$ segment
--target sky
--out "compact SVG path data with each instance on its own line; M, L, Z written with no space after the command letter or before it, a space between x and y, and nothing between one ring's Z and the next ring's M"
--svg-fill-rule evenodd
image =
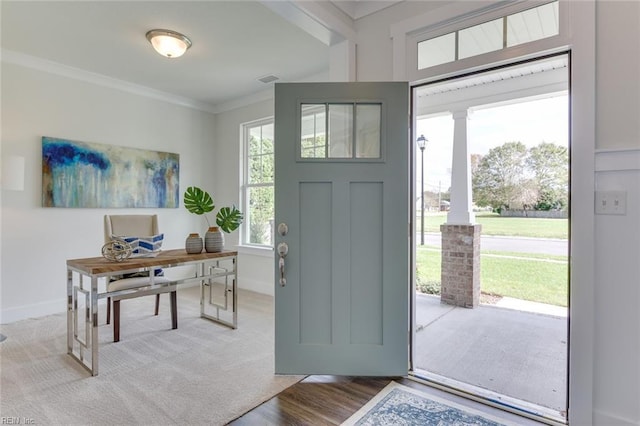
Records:
M517 141L524 143L528 147L535 146L542 142L549 142L568 147L568 95L558 96L503 106L491 107L476 110L471 113L469 121L468 134L470 142L470 153L485 155L490 149L508 142ZM450 180L453 142L453 120L450 115L418 120L416 135L424 135L428 140L424 153L425 181L425 191L447 191L450 186ZM421 167L421 154L417 149L416 164L417 185L420 185Z

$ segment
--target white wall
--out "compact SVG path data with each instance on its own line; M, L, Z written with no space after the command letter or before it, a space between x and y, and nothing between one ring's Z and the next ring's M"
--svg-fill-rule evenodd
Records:
M596 190L626 191L627 215L596 215L596 261L595 318L594 417L598 424L640 425L640 226L640 149L630 150L602 151L596 154Z
M393 45L390 36L390 29L392 24L403 21L414 16L419 16L446 5L450 2L432 1L406 1L356 21L357 37L357 81L393 81Z
M640 148L640 1L634 0L618 1L602 1L597 3L597 40L596 44L597 54L596 72L597 76L597 132L596 147L600 149L631 148Z
M165 233L164 247L183 247L188 232L207 230L200 218L193 216L181 207L176 209L73 209L41 207L41 136L49 136L75 140L178 153L180 157L180 183L181 191L189 185L206 185L211 179L210 162L213 158L214 118L211 114L29 68L2 62L1 77L2 155L20 155L26 158L25 190L21 192L2 191L1 244L1 316L0 321L4 323L66 310L66 259L99 256L103 241L102 220L103 214L158 214L160 226Z
M619 190L627 192L627 214L622 216L597 215L595 223L595 300L594 423L605 425L640 425L640 185L640 2L634 1L597 2L597 72L596 169L596 190Z
M221 205L235 204L240 206L240 191L239 182L241 171L240 165L241 163L240 152L242 144L241 129L241 124L273 116L274 112L273 98L246 106L220 113L216 115L216 138L217 153L214 172L215 180L215 201ZM239 287L267 294L274 295L274 267L272 250L253 250L240 248L238 263L238 283ZM228 244L238 244L240 233L236 232L226 236Z
M40 136L45 135L181 153L181 188L193 183L212 189L218 203L239 203L240 123L273 115L272 101L264 101L216 115L214 126L209 115L108 89L2 64L2 153L26 156L28 172L24 193L2 193L2 322L7 317L16 318L26 312L40 315L64 310L64 262L65 258L95 255L101 244L101 218L105 210L40 209ZM594 425L640 425L640 270L640 176L640 47L640 2L605 1L597 3L597 86L596 147L578 146L578 150L602 149L592 159L598 166L595 189L627 190L627 216L595 216L595 304L591 317L595 319L594 340ZM391 24L426 12L445 3L423 2L405 2L357 21L357 80L392 80L393 55L389 32ZM273 294L273 263L270 257L241 253L239 286ZM180 246L188 232L202 224L179 210L159 210L161 223L171 223L176 232L168 238L167 245ZM227 235L228 245L237 243L238 234ZM209 143L215 137L215 149ZM214 176L211 182L203 176Z

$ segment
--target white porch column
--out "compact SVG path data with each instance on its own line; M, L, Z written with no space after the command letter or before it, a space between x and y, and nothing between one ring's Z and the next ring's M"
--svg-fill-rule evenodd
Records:
M469 147L469 143L467 135L467 125L470 113L466 110L453 112L454 126L453 158L452 163L452 175L450 201L450 210L447 216L447 224L472 225L475 223L475 216L472 210L472 196L471 173Z

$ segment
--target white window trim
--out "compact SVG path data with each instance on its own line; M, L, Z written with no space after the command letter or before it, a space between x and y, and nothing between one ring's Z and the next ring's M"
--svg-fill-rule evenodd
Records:
M392 25L391 36L393 40L394 80L420 83L453 75L462 71L469 71L484 67L489 63L497 65L511 61L516 56L523 60L528 56L535 57L543 53L553 53L565 50L569 42L567 1L559 1L559 34L557 35L453 61L420 70L418 70L418 46L419 42L520 12L551 2L556 0L546 0L538 2L521 1L510 3L501 2L480 8L473 4L463 3L437 9L432 13L412 18Z
M274 249L272 246L268 246L248 245L243 244L236 247L239 253L252 255L257 256L273 258L274 256Z
M248 155L249 151L248 142L248 132L249 128L270 124L274 124L274 117L271 116L243 123L240 126L240 185L240 191L241 209L245 214L245 219L241 227L238 251L243 253L262 256L273 256L273 246L269 245L256 244L246 242L248 232L249 221L247 220L249 213L248 189L259 187L275 187L275 181L269 184L262 183L256 184L248 184Z

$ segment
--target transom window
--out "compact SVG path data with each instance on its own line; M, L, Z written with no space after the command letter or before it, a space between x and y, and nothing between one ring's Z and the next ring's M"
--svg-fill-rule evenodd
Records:
M418 43L418 70L478 55L557 35L559 34L559 2L555 1L546 4L463 29L422 41Z
M300 107L301 114L300 131L299 158L303 160L318 159L380 159L382 155L381 132L381 121L382 105L378 103L303 103Z

